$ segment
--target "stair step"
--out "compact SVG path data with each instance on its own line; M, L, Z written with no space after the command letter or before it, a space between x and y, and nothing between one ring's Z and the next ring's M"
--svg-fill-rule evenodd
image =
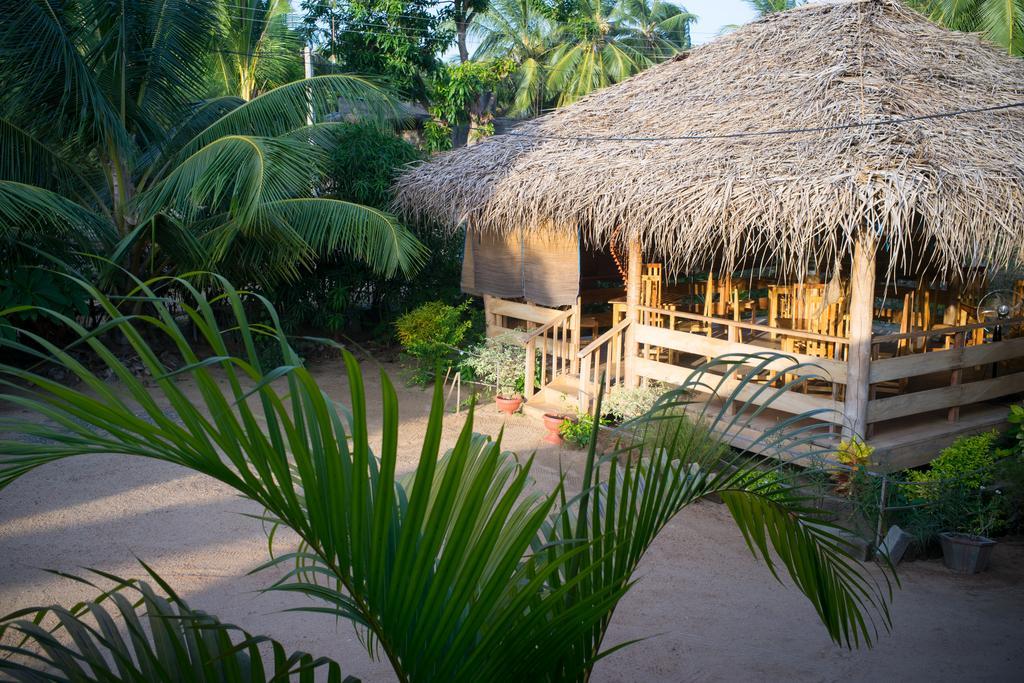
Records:
M566 415L575 415L575 405L564 401L545 399L538 394L533 397L523 405L522 410L524 414L541 420L545 414Z
M542 419L544 414L572 415L576 413L580 381L578 376L565 374L557 377L547 385L542 388L523 405L523 413Z

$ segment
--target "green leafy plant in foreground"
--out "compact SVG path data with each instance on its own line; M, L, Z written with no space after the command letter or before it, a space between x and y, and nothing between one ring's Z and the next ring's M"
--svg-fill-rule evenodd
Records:
M868 644L890 626L888 573L869 572L849 556L847 544L795 488L766 493L750 481L748 461L709 434L743 428L756 406L727 395L721 405L707 404L700 419L683 428L678 416L697 384L689 383L662 398L613 452L599 456L595 437L590 442L580 491L567 491L564 481L546 492L531 482L532 458L521 460L501 449L501 440L474 434L472 409L451 449L441 454L443 395L436 385L416 471L402 478L396 475L400 423L397 396L386 375L381 375L381 449L370 448L366 392L358 363L346 352L349 400L345 407L328 397L291 348L268 305L269 326L249 325L244 296L216 277L224 293L217 297L235 317L220 323L206 296L186 280L159 279L137 286L131 315L86 283L80 282L109 318L95 333L56 313L47 313L67 325L121 383L106 381L40 335L0 343L64 366L81 380L81 389L63 386L30 369L0 364L0 381L16 388L0 398L46 421L6 420L0 431L31 438L0 442L0 488L42 465L85 453L119 453L172 462L216 478L266 509L263 520L295 531L299 547L271 558L262 569L277 571L270 589L314 599L296 608L349 620L357 627L370 655L386 658L400 681L586 680L598 659L618 647L605 648L605 633L617 603L633 584L636 567L658 533L686 506L714 494L725 503L753 553L807 596L832 639L848 646ZM693 376L704 387L743 374L741 389L780 356L766 354L711 362ZM764 447L801 448L822 437L801 417L764 435ZM95 659L88 640L71 640L66 656L51 665L69 675L78 658L90 658L96 677L117 679L116 661ZM150 387L135 377L103 341L115 329L127 339L152 377ZM284 363L272 369L262 366L254 341L258 334L279 344ZM185 364L173 373L164 366L149 339L175 345ZM157 648L152 656L168 667L182 665L191 652ZM200 338L194 345L174 316L180 310ZM769 406L778 391L762 385L751 393ZM188 397L177 383L178 375L189 376L199 395ZM21 664L41 671L52 664L28 656ZM173 310L163 291L187 292ZM220 655L198 653L200 663L214 663ZM38 645L49 637L37 632L28 637ZM67 623L84 623L80 612Z
M46 606L26 608L0 619L0 666L0 670L16 680L47 681L77 680L162 681L216 681L246 683L289 679L298 674L299 680L312 682L317 669L326 670L328 683L341 683L340 667L332 661L302 652L288 653L280 643L265 636L254 636L236 626L222 623L217 618L191 608L146 564L141 565L160 590L144 581L125 579L92 569L93 579L62 575L101 590L93 578L112 583L94 599L69 608ZM264 661L259 648L268 646L273 655L269 667ZM37 648L31 654L18 644L18 640L31 641ZM117 620L126 628L128 638L122 637ZM28 661L19 661L19 655L27 657Z

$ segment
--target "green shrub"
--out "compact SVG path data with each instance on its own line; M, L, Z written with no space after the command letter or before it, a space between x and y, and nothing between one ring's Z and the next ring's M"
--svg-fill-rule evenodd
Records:
M559 430L560 434L565 441L578 447L586 447L589 443L592 437L595 427L595 421L593 416L587 412L574 419L566 418L562 423Z
M518 337L510 334L504 334L494 337L488 338L468 352L464 364L470 369L477 380L486 383L495 385L499 394L506 397L521 395L524 390L526 351Z
M602 411L605 416L609 416L618 422L625 422L639 417L649 412L654 406L656 402L668 389L665 385L657 382L651 382L632 388L614 388L603 398Z
M740 488L762 494L769 498L779 497L784 491L784 478L777 469L768 470L750 469L736 478L736 485Z
M412 380L416 383L429 383L437 373L443 371L451 362L472 326L472 322L468 317L469 301L455 307L439 301L433 301L422 305L399 317L395 324L399 341L405 352L417 362Z
M1010 407L1007 419L1010 426L1002 436L1000 440L1000 447L997 452L998 456L1002 457L1015 455L1018 456L1024 456L1024 404L1017 404Z
M998 433L994 432L959 437L948 447L923 471L912 471L908 473L908 481L923 484L920 488L924 490L926 497L934 494L938 487L945 485L966 487L970 489L976 489L991 482L995 460L994 445Z

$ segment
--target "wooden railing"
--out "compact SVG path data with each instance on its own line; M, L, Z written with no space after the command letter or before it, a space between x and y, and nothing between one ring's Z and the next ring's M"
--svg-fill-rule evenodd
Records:
M613 386L621 385L625 376L625 332L631 323L627 318L615 324L612 328L600 335L578 353L580 375L578 399L580 413L590 413L603 380L606 393Z
M973 345L967 343L974 332L983 327L993 327L992 323L980 323L929 331L880 336L872 340L875 346L907 339L952 338L948 349L876 359L871 362L869 380L876 396L886 384L897 389L896 395L874 398L868 404L868 424L942 410L946 410L949 422L958 422L962 407L1013 394L1024 392L1024 337L1009 338ZM906 392L910 378L933 375L933 380L948 375L948 384L919 391ZM1000 322L1008 337L1024 320L1014 319Z
M575 372L577 367L578 338L575 323L576 308L561 311L547 323L536 329L528 332L523 339L526 350L524 394L528 398L535 393L535 383L538 373L537 362L540 361L539 376L540 386L543 387L559 375Z
M640 324L634 328L635 341L643 350L634 365L638 377L679 385L701 372L703 389L698 386L695 390L709 393L738 391L736 398L758 406L770 402L771 410L794 414L816 411L815 419L839 425L843 423L843 406L838 389L847 382L847 364L843 362L795 353L786 353L786 358L773 361L761 367L766 372L760 383L741 387L741 380L668 362L668 358L674 355L713 358L727 355L738 361L743 356L761 355L761 359L752 357L741 365L760 367L764 353L772 351L763 347L659 327ZM794 382L791 388L783 391L760 392L764 382L776 381L779 375ZM795 387L802 386L807 382L821 383L824 395L796 391Z

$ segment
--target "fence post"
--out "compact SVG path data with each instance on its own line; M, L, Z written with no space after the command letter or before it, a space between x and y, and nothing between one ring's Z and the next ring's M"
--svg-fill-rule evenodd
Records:
M875 538L875 548L876 552L880 548L883 539L884 519L887 500L888 488L888 480L887 475L882 474L882 481Z

